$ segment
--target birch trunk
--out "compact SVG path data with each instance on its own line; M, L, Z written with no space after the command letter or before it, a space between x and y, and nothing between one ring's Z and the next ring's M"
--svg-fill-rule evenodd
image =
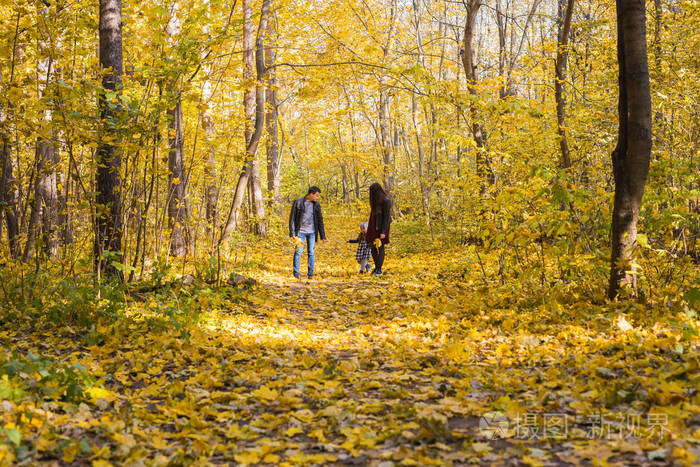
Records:
M239 176L230 210L219 240L220 244L224 242L239 224L239 216L249 178L251 177L253 167L251 161L256 153L264 125L265 117L265 89L263 81L265 73L264 58L264 42L270 8L270 0L263 0L256 42L255 58L256 76L254 99L255 99L254 130L251 135L250 139L246 138L246 149L245 154L246 160ZM243 0L244 15L252 16L252 10L247 0ZM249 25L250 29L250 35L252 35L252 21Z

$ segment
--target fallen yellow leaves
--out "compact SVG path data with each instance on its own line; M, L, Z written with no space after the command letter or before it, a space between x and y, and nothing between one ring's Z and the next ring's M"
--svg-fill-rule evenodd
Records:
M452 267L448 255L419 253L399 259L391 250L386 267L390 274L379 282L356 276L354 260L338 243L318 254L318 281L305 286L289 279L289 257L266 256L270 269L252 272L264 286L248 291L217 290L206 295L208 313L200 320L180 325L187 333L176 332L156 319L174 308L172 296L132 304L121 324L98 324L100 345L83 347L79 336L54 331L41 336L20 327L0 333L0 338L22 351L82 365L91 378L79 400L44 399L31 392L41 380L40 375L9 371L19 364L6 355L0 368L1 423L0 464L12 464L22 448L26 458L107 466L154 460L154 464L220 463L294 465L346 464L397 465L442 465L498 462L507 456L528 465L546 465L555 459L574 464L595 455L602 466L617 456L633 464L660 460L685 466L697 462L694 444L700 433L694 421L699 412L697 339L684 340L669 327L645 325L645 312L597 313L604 319L590 319L590 303L549 304L538 301L513 309L520 296L486 291L453 279L437 280ZM551 422L554 415L567 415L564 438L553 437ZM67 394L62 385L72 380L54 378L52 394ZM638 434L618 439L613 436L629 428ZM36 371L54 368L44 361ZM280 238L279 251L289 245Z
M266 402L270 402L277 401L280 395L278 391L269 388L264 386L253 391L253 395L262 401Z

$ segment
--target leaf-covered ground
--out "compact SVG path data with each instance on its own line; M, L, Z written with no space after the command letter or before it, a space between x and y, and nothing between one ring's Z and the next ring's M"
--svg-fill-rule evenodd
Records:
M3 464L142 465L222 464L341 465L693 465L700 455L700 377L695 317L661 306L595 304L577 297L575 284L555 295L519 289L517 284L487 284L477 262L465 269L462 258L475 252L420 248L421 237L401 237L389 248L385 276L378 278L357 275L353 246L344 243L355 231L334 227L331 219L330 240L317 248L317 277L310 281L291 279L291 243L267 239L260 253L250 256L245 274L258 280L256 287L218 288L201 283L128 294L123 318L88 328L50 326L17 318L7 321L0 333L2 352L0 459Z

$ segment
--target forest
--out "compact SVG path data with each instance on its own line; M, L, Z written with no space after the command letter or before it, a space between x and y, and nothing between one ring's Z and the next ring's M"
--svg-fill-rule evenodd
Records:
M698 465L700 448L700 4L689 0L0 0L0 466L9 465L366 465L371 466L458 465Z

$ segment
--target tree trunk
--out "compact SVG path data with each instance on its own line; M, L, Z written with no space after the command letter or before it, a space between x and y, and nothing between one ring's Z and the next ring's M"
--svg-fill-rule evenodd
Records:
M485 195L489 185L495 184L495 175L492 169L486 146L487 140L487 134L482 124L478 119L478 112L474 100L470 100L470 110L472 135L476 145L476 167L477 175L482 182L481 187L481 194ZM463 42L463 64L469 93L473 96L477 96L477 78L472 45L476 19L479 10L482 5L481 0L468 0L467 7L467 14Z
M662 56L661 41L661 32L663 17L663 8L661 0L654 0L654 55L655 69L656 73L661 73Z
M96 156L96 217L94 251L98 275L117 276L121 278L121 274L113 263L121 263L122 228L121 223L121 156L117 143L119 139L117 124L117 115L119 111L119 88L121 84L122 64L122 33L121 0L100 0L99 15L99 59L104 72L102 83L103 90L99 94L100 119L102 126Z
M420 118L417 114L418 105L416 93L412 93L411 109L412 121L415 134L418 156L418 175L421 197L422 214L430 220L430 192L425 178L431 174L426 174L425 165L426 167L425 155ZM420 4L419 0L413 0L414 25L415 29L417 46L417 52L416 63L424 68L423 47L420 28L421 20Z
M175 257L186 255L188 246L187 237L187 217L185 183L186 174L184 162L184 146L183 119L181 97L181 91L179 87L179 76L170 82L169 94L173 99L173 106L168 110L169 122L168 142L169 146L168 160L169 178L167 203L168 225L170 232L170 253ZM167 26L168 42L171 49L176 47L181 28L178 16L178 4L176 0L171 7L171 15Z
M354 187L354 191L356 199L360 199L360 192L359 169L357 162L357 137L354 118L354 112L351 111L349 114L349 118L351 133L351 151L353 163L352 163L354 175L353 176ZM346 92L346 96L347 108L350 109L351 107L351 102L348 94Z
M21 254L21 247L19 241L19 196L13 171L13 164L9 136L3 131L0 151L1 149L2 178L0 182L1 191L0 195L6 223L10 253L13 258L19 258Z
M498 33L499 54L498 57L498 72L500 81L499 90L499 97L502 98L506 97L508 91L506 74L506 39L508 31L508 16L502 12L500 0L496 0L495 7L495 14Z
M255 85L255 101L254 130L250 138L246 138L246 150L245 154L246 160L239 176L230 210L218 243L223 243L234 229L239 225L239 216L246 189L253 167L251 161L256 153L264 125L265 117L265 89L263 81L265 73L264 56L264 41L270 7L270 0L263 0L256 42L255 61L257 79ZM252 18L252 10L245 14L245 10L250 8L248 0L244 0L243 4L244 10L244 15L249 14ZM263 228L265 224L261 221Z
M619 119L618 142L612 154L615 189L612 223L612 240L611 271L608 292L608 298L613 299L617 297L621 287L627 285L631 287L633 295L636 291L636 275L633 263L633 256L637 238L637 224L644 188L649 168L652 141L651 122L651 102L647 56L645 2L641 0L617 0L617 19L619 82L619 96L618 109Z
M415 95L414 94L412 105L412 116L415 134L416 134L416 141L418 156L418 173L421 196L421 202L423 215L430 217L429 205L430 203L430 193L426 181L426 168L425 152L422 137L422 130L417 113L417 104Z
M206 111L202 116L202 124L204 129L207 142L207 157L204 170L206 183L205 196L207 227L206 225L207 237L213 240L211 237L216 228L217 218L216 206L218 194L216 178L216 156L214 142L214 120Z
M21 255L21 246L19 242L19 194L17 188L17 183L14 177L14 171L9 131L5 131L6 125L9 119L6 115L3 115L0 138L0 167L2 170L2 176L0 180L0 208L2 209L7 227L7 233L10 253L13 258L19 258Z
M55 256L59 249L58 233L57 229L58 221L58 199L56 173L57 155L53 142L40 137L35 152L36 175L34 179L33 197L28 228L27 240L23 256L23 261L28 261L35 252L37 238L41 233L44 249L48 256ZM49 123L52 120L44 120Z
M391 105L389 91L386 85L382 82L380 86L379 120L380 126L381 143L383 160L383 179L384 188L387 194L392 194L394 182L393 166L394 152L390 130L389 114Z
M341 164L342 184L342 199L344 203L348 203L350 199L349 185L348 181L347 168L346 164Z
M571 168L571 161L568 144L565 120L565 107L566 103L565 90L564 86L568 55L568 40L572 16L575 0L558 0L558 19L559 25L557 55L555 63L555 95L557 119L557 128L561 152L560 167L566 169Z
M256 114L256 87L252 83L255 77L254 71L255 67L255 47L256 39L254 35L253 11L250 0L243 0L244 21L243 34L243 53L244 69L243 74L244 82L248 83L244 95L245 127L244 135L247 148L253 136ZM264 203L260 183L258 154L256 144L256 150L246 155L249 168L248 186L250 205L250 212L252 219L252 231L261 236L266 234ZM262 59L264 67L264 54Z
M280 160L278 130L278 117L277 86L276 71L273 69L269 71L266 90L267 108L266 120L267 134L267 142L266 146L267 160L267 188L270 199L270 209L281 215L280 172ZM275 20L268 21L267 35L268 33L269 44L265 48L265 66L268 68L275 64L276 56L276 44L274 43L275 31Z
M0 206L5 218L10 254L15 259L21 257L21 246L19 240L20 227L19 222L19 197L18 186L14 176L14 170L12 156L12 147L10 141L11 136L10 125L14 118L13 103L6 99L6 109L0 108L0 167L2 174L0 181ZM7 88L11 89L15 86L14 79L14 71L18 62L20 49L18 45L21 13L18 12L15 24L15 31L13 40L11 65ZM0 70L0 83L2 80L2 74Z
M359 175L359 171L357 168L355 169L354 178L355 193L356 199L358 199L359 201L361 194L360 182Z
M202 95L203 109L201 115L201 121L205 136L207 155L204 168L205 187L205 207L206 225L205 229L207 238L210 242L212 249L214 248L217 219L217 201L218 195L216 171L216 148L214 140L215 136L215 121L210 112L214 91L212 85L212 78L213 64L211 60L207 60L208 56L203 56L205 81L202 88ZM208 10L206 18L207 24L204 29L204 33L208 35L211 31L209 24L211 20Z
M69 245L74 242L74 233L72 221L71 211L69 207L71 192L70 161L69 161L67 173L58 173L58 181L60 188L58 191L58 225L60 233L60 237L64 246Z
M654 0L654 36L653 40L654 60L655 84L660 87L663 81L662 68L662 54L661 33L663 17L663 8L661 0ZM666 131L665 126L665 120L663 112L660 107L654 114L654 126L658 132L656 138L657 143L664 144L665 135Z
M259 162L256 154L254 159L251 162L252 166L248 183L248 188L250 193L251 201L252 231L259 236L266 236L265 207L260 180L260 171Z
M169 174L168 215L168 226L171 231L170 240L170 251L173 256L178 257L187 254L187 234L186 230L187 214L185 202L185 181L186 173L184 164L183 131L183 118L180 92L178 93L174 107L168 111L170 121L169 126L169 152L168 156Z
M52 104L48 104L41 114L35 153L35 162L36 174L34 179L33 194L28 231L23 260L28 261L35 252L37 238L41 232L45 252L51 257L58 253L59 245L57 228L58 220L58 204L56 170L58 155L55 145ZM49 20L49 8L43 8L39 10L38 19L39 34L37 40L37 49L40 54L37 67L38 97L40 101L46 99L46 94L53 79L55 70L55 64L51 56L51 44L44 29Z
M388 195L392 195L394 186L394 149L389 120L391 109L391 98L386 81L388 76L382 75L380 79L379 88L379 122L383 163L383 179L384 189ZM386 43L382 46L383 56L383 63L388 63L392 45L394 32L396 13L396 0L391 0L390 23ZM393 203L391 208L394 209Z

